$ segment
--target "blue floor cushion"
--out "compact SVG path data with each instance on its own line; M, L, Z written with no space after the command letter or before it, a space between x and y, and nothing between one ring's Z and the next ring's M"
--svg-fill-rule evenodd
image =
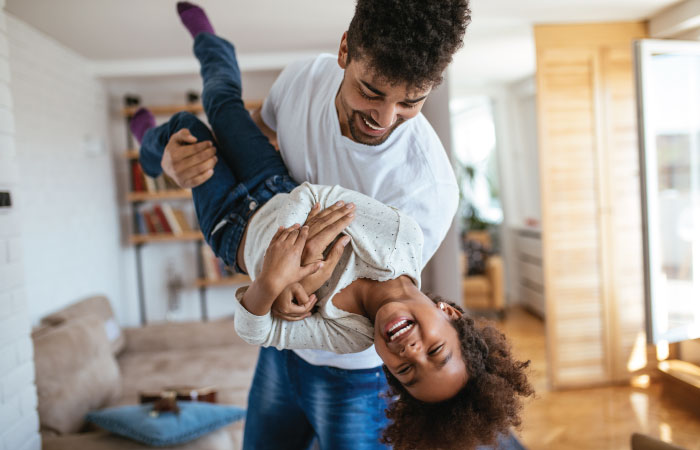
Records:
M151 446L165 446L179 444L192 440L245 417L246 410L237 406L183 401L177 403L180 409L179 413L169 412L160 412L156 415L152 414L153 404L148 404L108 408L88 413L86 417L87 421L95 424L106 430L124 437L132 439Z

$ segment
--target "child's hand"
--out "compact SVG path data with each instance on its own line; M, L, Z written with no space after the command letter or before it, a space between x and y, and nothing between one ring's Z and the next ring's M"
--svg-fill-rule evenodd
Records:
M309 227L309 235L302 256L302 262L306 264L326 259L324 255L329 246L336 240L341 232L354 220L355 214L355 205L351 203L346 204L342 201L338 201L333 205L323 210L320 209L320 204L316 203L309 213L304 225Z
M310 316L313 308L316 304L317 298L315 294L307 295L306 291L301 283L293 283L285 288L279 296L275 300L271 308L272 315L278 318L289 321L295 321L304 319ZM317 276L320 271L310 277ZM305 280L310 278L308 276Z
M309 231L308 226L301 227L298 223L288 228L280 227L272 239L265 254L262 270L256 281L266 285L270 291L275 293L275 298L290 284L295 283L316 272L323 266L323 262L316 262L302 266L301 257Z

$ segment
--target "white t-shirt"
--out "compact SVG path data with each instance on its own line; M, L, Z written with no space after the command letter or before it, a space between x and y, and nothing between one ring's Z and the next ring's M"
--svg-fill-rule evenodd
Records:
M335 56L325 54L314 58L295 62L284 69L273 85L262 107L261 116L267 126L276 131L281 154L292 177L299 182L308 181L315 184L339 185L362 193L401 210L415 219L424 233L423 266L431 258L446 235L457 209L459 195L456 180L446 152L435 132L423 115L419 114L398 127L385 142L375 147L357 143L342 135L335 105L335 98L343 78L343 70L339 67ZM315 350L297 350L297 354L311 364L353 369L371 368L380 365L381 361L372 348L360 353L341 355Z
M403 275L409 276L419 288L423 235L417 223L409 216L360 193L337 186L323 186L304 183L289 194L278 194L260 208L249 224L244 252L245 263L252 278L256 279L262 268L266 248L280 225L285 227L304 221L314 204L318 202L325 209L340 200L355 203L355 219L344 231L351 239L331 277L316 293L319 299L317 311L305 320L291 322L276 318L269 313L262 316L252 315L237 301L234 322L237 333L247 342L254 345L273 346L279 349L322 349L336 353L359 352L373 346L374 328L368 317L347 312L336 307L331 300L335 295L359 278L381 281L393 280ZM236 294L239 301L247 288L242 288Z

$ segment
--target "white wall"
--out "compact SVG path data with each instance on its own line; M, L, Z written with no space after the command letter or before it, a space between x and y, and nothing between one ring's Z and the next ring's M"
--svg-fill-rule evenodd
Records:
M0 209L0 450L38 450L42 447L38 431L37 396L34 382L35 376L29 317L25 287L25 273L23 265L22 237L19 211L22 205L18 195L20 174L15 141L15 118L13 112L13 101L10 89L11 76L8 40L8 29L4 10L5 0L0 0L0 191L9 191L12 196L13 207Z
M453 223L446 236L436 253L427 265L422 275L423 290L454 301L458 304L462 304L462 289L459 259L460 248L459 243L459 233L457 221L453 219ZM423 108L422 112L434 128L451 160L453 159L451 123L449 106L450 92L450 85L447 73L444 82L430 94Z
M12 80L10 87L14 101L17 159L20 174L16 195L22 231L21 247L24 254L24 268L28 306L31 319L35 322L42 316L86 296L98 293L107 295L112 301L118 317L123 317L121 281L121 254L119 242L118 207L112 157L107 138L107 97L101 82L91 75L85 59L12 16L8 16L9 43Z

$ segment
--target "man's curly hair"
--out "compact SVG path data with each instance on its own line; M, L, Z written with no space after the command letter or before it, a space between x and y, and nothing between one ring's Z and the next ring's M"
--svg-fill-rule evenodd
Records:
M511 353L511 348L504 335L486 321L476 322L465 314L462 307L436 296L427 294L435 303L445 302L463 313L462 317L452 322L461 342L462 356L467 369L468 378L467 385L452 398L439 403L426 403L413 398L396 378L383 366L390 388L388 394L391 402L385 413L392 423L383 431L382 443L393 445L394 450L415 449L472 449L479 445L493 444L499 434L508 432L509 427L521 425L522 397L533 395L535 391L527 379L526 370L530 363L516 360Z
M358 0L354 16L347 30L348 62L355 58L366 58L375 75L392 84L406 83L409 87L422 90L438 85L442 80L442 74L452 59L453 54L461 47L466 29L471 20L471 13L468 0Z

